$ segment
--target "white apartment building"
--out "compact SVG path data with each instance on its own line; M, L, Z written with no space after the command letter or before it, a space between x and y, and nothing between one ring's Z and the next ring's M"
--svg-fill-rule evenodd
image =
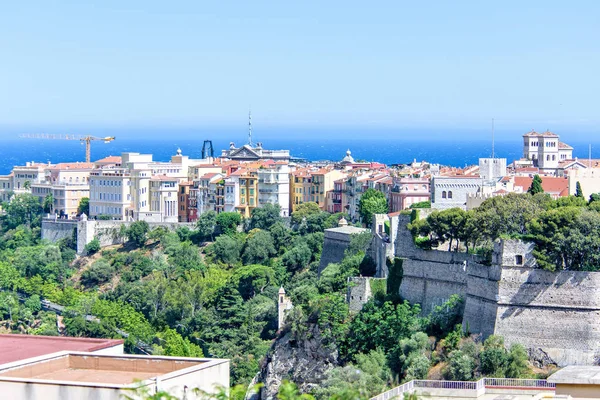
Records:
M10 175L0 176L0 201L4 202L5 201L9 201L12 193L13 176L12 171Z
M144 220L158 222L164 222L168 221L177 222L178 217L177 204L177 191L179 182L187 181L187 177L190 166L199 160L191 160L178 150L176 155L171 158L171 162L154 162L151 154L144 154L128 152L121 155L120 166L109 166L93 171L90 183L90 217L105 215L115 219L132 220Z
M150 207L149 212L146 212L144 216L139 216L135 219L157 222L178 222L178 197L179 178L162 175L163 176L153 176L150 180Z
M131 216L129 212L132 207L131 182L131 176L129 171L125 168L108 168L93 170L90 174L89 190L90 190L89 200L90 208L90 217L92 218L104 215L121 220L129 220Z
M12 189L15 194L27 193L31 193L31 185L43 182L45 178L45 171L51 164L38 163L32 162L27 162L25 166L14 166L12 174L13 176Z
M53 206L51 212L71 218L76 217L79 204L82 198L89 197L89 178L94 166L92 163L78 163L64 163L48 166L45 171L43 182L31 184L31 193L35 196L42 202L47 195L51 194L53 198Z
M259 206L267 204L278 204L281 208L281 216L286 217L290 215L289 205L290 203L290 170L288 162L277 162L266 167L257 169L258 185L258 202Z

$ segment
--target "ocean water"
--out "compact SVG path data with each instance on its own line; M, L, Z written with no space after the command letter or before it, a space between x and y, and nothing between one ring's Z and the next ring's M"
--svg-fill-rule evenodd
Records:
M356 160L376 161L387 164L406 163L415 160L460 167L478 163L478 158L491 156L492 146L490 135L473 132L465 134L458 131L374 131L358 130L345 133L332 129L315 130L283 129L253 134L256 141L262 141L264 149L290 149L292 156L313 160L341 160L349 148ZM235 130L167 130L153 129L146 132L123 130L92 132L96 136L115 136L116 140L109 143L98 141L92 143L92 160L128 151L153 154L156 161L167 161L181 147L183 154L199 159L204 140L211 139L216 156L233 141L239 146L247 141L246 133ZM22 165L29 161L58 163L85 161L85 146L76 141L19 138L17 134L2 132L0 136L0 174L8 174L14 165ZM522 132L499 134L495 144L495 156L507 158L509 163L522 155ZM574 157L588 158L589 144L592 144L592 158L600 158L600 138L596 135L582 135L572 138L560 138L575 148Z

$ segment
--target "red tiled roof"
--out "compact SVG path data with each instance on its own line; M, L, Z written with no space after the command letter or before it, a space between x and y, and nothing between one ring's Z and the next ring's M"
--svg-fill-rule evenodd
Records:
M122 157L120 156L109 156L102 159L95 161L95 163L119 163L119 165L122 161Z
M53 165L48 168L50 170L62 170L83 169L91 169L94 167L94 163L79 162L75 162L77 163L61 163Z
M43 336L12 334L0 334L0 364L3 364L62 351L76 351L91 352L117 346L123 344L124 340L61 337Z
M568 149L572 150L573 148L573 147L563 142L561 142L559 141L558 145L559 149Z
M542 187L544 191L550 194L555 194L561 197L568 196L568 182L567 178L559 177L542 177ZM526 177L516 176L514 179L514 187L521 187L523 191L527 191L531 185L533 178L531 177Z

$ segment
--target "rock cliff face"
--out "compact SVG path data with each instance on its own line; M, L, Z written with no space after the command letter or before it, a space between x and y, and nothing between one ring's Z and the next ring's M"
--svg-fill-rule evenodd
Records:
M268 400L275 399L280 385L283 380L288 380L297 384L301 392L307 393L320 384L326 377L328 371L339 365L337 348L324 346L318 326L311 323L302 338L296 339L293 333L288 332L274 343L259 374L257 381L264 384L260 394L261 400Z

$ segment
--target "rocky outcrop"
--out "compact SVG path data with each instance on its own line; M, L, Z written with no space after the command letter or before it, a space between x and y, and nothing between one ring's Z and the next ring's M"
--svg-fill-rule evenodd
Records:
M297 384L301 392L308 393L325 379L328 371L339 365L337 348L328 346L323 343L318 326L314 324L310 324L307 331L302 338L296 338L292 332L287 332L275 342L265 361L257 380L264 385L259 396L263 400L275 399L282 381L288 380Z

